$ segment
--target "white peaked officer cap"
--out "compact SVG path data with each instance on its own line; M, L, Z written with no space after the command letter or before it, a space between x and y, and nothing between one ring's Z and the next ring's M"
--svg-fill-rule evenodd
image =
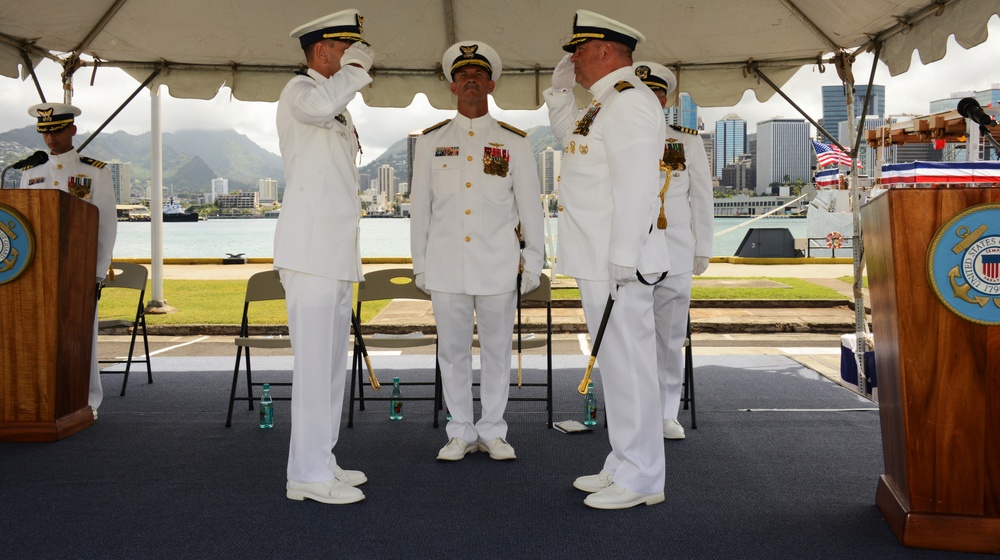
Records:
M638 44L645 41L644 35L634 28L596 13L585 10L579 10L574 14L572 36L568 42L563 46L563 50L572 53L581 44L590 40L600 40L617 42L625 45L634 50Z
M664 66L653 62L643 61L634 63L632 68L636 76L645 84L652 89L663 89L668 94L672 93L677 87L677 81L673 72Z
M73 105L58 103L40 103L32 106L28 108L28 114L33 117L37 118L36 130L40 133L61 131L74 123L74 117L81 115L81 110Z
M479 66L487 70L494 81L500 77L502 69L501 59L495 50L488 45L478 41L465 41L454 44L445 51L442 61L442 68L449 81L453 82L453 74L460 68L467 65L474 65Z
M291 32L289 36L299 39L302 48L325 39L331 39L349 42L360 42L368 44L363 38L363 18L356 9L347 9L320 18L298 27Z

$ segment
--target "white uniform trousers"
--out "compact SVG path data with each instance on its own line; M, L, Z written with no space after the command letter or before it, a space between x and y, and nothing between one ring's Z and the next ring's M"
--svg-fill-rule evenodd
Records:
M89 384L88 405L96 410L101 404L103 400L103 390L102 386L98 353L98 338L99 322L97 310L95 308L92 348L91 366Z
M637 282L632 282L618 289L615 301L598 354L608 425L608 434L612 449L605 461L603 469L614 473L614 481L629 490L641 493L658 493L663 491L665 479L665 458L662 437L661 406L657 389L652 288ZM610 283L606 281L592 281L577 279L591 340L596 338L609 293Z
M679 411L684 374L683 344L686 337L688 315L691 297L692 273L688 273L667 277L654 287L654 311L656 331L656 353L660 396L663 408L662 420L676 419Z
M507 424L503 417L508 402L511 364L512 342L516 300L514 291L497 295L481 296L432 291L432 305L438 332L438 355L445 401L452 416L446 427L448 438L460 438L468 442L489 441L498 437L506 438ZM472 366L471 349L474 311L480 342L480 393L482 412L480 421L473 423Z
M291 432L287 473L288 480L305 483L330 481L335 477L331 469L337 464L333 451L338 440L347 374L347 347L349 338L353 283L279 268L279 273L286 295L289 331L294 356L291 410Z

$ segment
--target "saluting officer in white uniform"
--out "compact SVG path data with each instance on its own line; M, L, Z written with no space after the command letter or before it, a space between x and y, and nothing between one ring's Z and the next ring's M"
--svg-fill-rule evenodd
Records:
M72 143L77 130L73 119L81 114L81 110L73 105L58 103L43 103L31 106L28 110L29 115L37 118L36 130L41 134L50 152L47 163L24 169L19 188L42 189L58 189L79 197L96 206L99 211L98 248L95 274L97 284L102 283L107 277L117 233L117 220L116 201L111 174L105 163L79 154ZM98 317L95 309L88 403L93 409L95 418L103 397L97 349L98 337Z
M488 115L488 97L501 73L501 61L494 49L479 41L464 41L451 46L444 54L442 65L458 104L458 115L423 131L416 143L411 195L411 249L416 286L430 293L439 337L438 353L445 400L453 419L447 424L448 443L441 449L436 459L453 462L476 450L487 452L495 461L516 459L514 448L506 441L507 427L503 415L508 401L518 266L523 263L520 290L524 294L538 286L543 258L542 210L539 181L532 147L523 132ZM474 318L480 338L482 415L473 423L472 368L471 348ZM515 229L519 224L525 245L522 253Z
M579 477L573 486L590 494L584 504L601 509L619 509L664 501L664 451L659 427L661 408L657 391L652 287L636 281L637 271L652 282L670 266L663 234L654 228L656 212L653 202L659 191L659 160L666 135L665 121L654 94L632 73L632 50L644 38L636 29L594 13L579 9L574 19L573 37L563 48L570 53L554 68L553 87L544 94L554 132L565 147L559 191L561 210L557 270L577 280L591 338L595 338L609 294L616 297L598 356L607 412L609 438L612 448L599 474ZM577 109L572 91L574 81L589 90L594 98L586 108Z
M685 438L684 430L677 420L681 397L684 372L683 346L686 335L693 274L700 275L707 269L712 251L714 214L711 175L703 143L696 130L671 124L661 164L661 182L667 186L661 204L667 224L665 232L670 249L671 267L667 277L654 287L654 309L656 329L658 377L663 410L663 438L676 440ZM678 87L676 77L667 67L653 62L639 62L632 65L637 77L652 89L664 109L668 107L670 97Z
M286 485L286 497L296 500L308 499L336 505L361 501L365 496L356 486L368 480L362 472L342 469L332 451L338 440L346 378L353 284L363 279L358 236L361 212L355 159L359 151L358 136L346 107L358 91L373 80L368 74L374 54L362 37L363 18L352 8L313 21L291 31L305 52L308 70L292 78L280 94L276 119L286 184L282 208L275 232L274 263L285 289L290 335L294 356L291 410L292 422Z

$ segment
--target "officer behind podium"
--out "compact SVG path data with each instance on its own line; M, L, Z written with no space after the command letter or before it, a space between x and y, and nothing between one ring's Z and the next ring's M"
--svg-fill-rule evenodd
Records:
M294 355L291 411L292 421L285 496L294 500L309 499L328 504L345 504L364 500L364 495L356 486L368 480L362 472L342 469L333 452L338 440L346 378L348 345L351 319L353 284L363 280L358 235L361 214L356 159L360 146L347 106L361 88L373 81L368 73L375 54L362 37L363 19L355 9L341 11L303 25L290 32L303 49L308 67L290 80L279 95L276 122L286 182L283 206L275 230L274 263L285 291L290 337Z
M76 134L75 117L81 115L81 110L73 105L58 103L43 103L30 106L28 114L37 119L36 130L40 133L50 152L48 161L38 166L26 168L22 175L20 188L37 189L58 189L76 196L96 206L99 211L98 247L95 277L98 285L102 284L107 277L117 233L117 219L116 200L110 171L104 162L80 155L74 147L73 139ZM98 317L95 309L88 404L92 407L95 419L103 397L97 349L98 335Z
M524 242L521 294L538 287L542 263L542 212L539 181L532 147L524 132L490 117L487 100L501 72L501 61L495 50L480 41L466 41L450 46L441 62L457 100L458 115L423 131L416 144L411 195L411 249L416 285L430 294L439 336L438 352L445 400L452 417L446 428L449 441L438 453L437 460L455 461L476 450L486 452L495 460L515 460L515 449L506 441L507 425L503 417L508 400L518 271L521 253L515 228L519 223ZM472 366L471 346L474 321L478 328L481 351L481 418L473 423Z
M666 124L656 96L632 72L632 52L644 36L624 23L581 9L574 16L573 35L563 49L573 54L565 56L554 69L551 88L543 93L554 132L564 147L559 193L561 207L557 271L577 279L590 335L594 340L610 295L615 298L598 357L607 413L608 433L612 449L599 474L577 477L573 487L591 493L583 502L597 509L622 509L642 504L653 505L664 501L665 458L660 429L660 402L657 390L652 287L636 280L638 272L651 281L670 268L664 236L654 229L656 213L653 203L659 191L659 161L666 136ZM585 108L577 109L572 90L577 82L594 96Z
M658 378L663 409L663 438L674 440L686 438L684 430L677 420L684 373L683 346L687 331L687 322L691 296L692 274L701 275L707 268L712 254L714 213L711 175L703 143L696 130L671 124L661 164L661 183L667 186L659 203L666 221L665 233L670 250L671 268L666 278L654 287L654 310L656 330ZM667 68L654 62L637 62L632 66L636 76L652 89L664 109L668 107L669 99L677 87L676 76Z

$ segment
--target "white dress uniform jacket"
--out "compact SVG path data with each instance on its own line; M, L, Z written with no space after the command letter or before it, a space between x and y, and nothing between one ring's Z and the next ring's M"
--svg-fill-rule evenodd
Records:
M347 65L328 79L312 69L290 80L280 95L276 118L280 148L284 164L286 185L280 216L275 231L274 266L323 277L354 282L363 280L358 232L361 213L358 185L359 177L355 160L360 149L358 137L346 107L360 88L371 82L371 78L363 69Z
M636 78L628 66L600 78L590 89L595 98L589 107L577 112L572 92L547 90L545 96L553 129L564 145L565 155L562 166L559 195L561 207L557 270L577 279L591 337L596 337L597 327L610 292L616 295L598 358L608 420L608 434L612 449L602 468L613 474L615 483L635 493L662 493L665 479L665 460L660 427L661 404L657 389L652 288L633 281L617 289L609 281L609 262L621 266L636 266L642 273L665 272L669 265L664 232L653 227L658 207L653 205L663 184L659 182L659 162L666 137L666 125L654 94Z
M668 131L670 141L683 143L686 169L674 171L665 198L664 206L668 225L666 231L671 260L670 276L692 272L694 256L711 257L713 253L713 225L714 211L711 175L703 142L696 131L671 125ZM661 186L666 175L661 172Z
M560 211L557 268L560 274L591 280L608 280L608 262L628 267L636 266L643 275L667 271L671 265L663 235L650 235L658 210L649 201L658 200L659 161L666 136L666 125L661 111L656 110L658 103L650 104L648 97L656 97L627 67L606 75L590 88L595 100L583 110L577 109L572 92L557 92L549 89L544 93L554 133L562 142L564 151L559 186ZM629 132L659 126L644 137ZM618 92L618 84L624 80L630 87ZM606 127L609 122L622 126Z
M22 175L20 188L39 189L58 189L68 193L71 180L77 184L89 182L89 193L82 198L99 208L98 247L96 269L96 278L102 279L106 278L111 261L117 233L117 218L116 201L111 174L105 163L82 156L74 149L59 155L49 155L48 161L42 165L25 169Z
M525 245L523 252L525 270L538 275L542 269L543 224L539 182L532 146L522 134L504 126L488 115L473 119L460 115L438 127L430 129L417 139L414 158L411 198L411 250L414 274L423 273L427 290L474 295L492 295L514 291L521 252L514 228L520 223ZM502 164L507 167L503 177L497 171ZM494 173L485 172L488 166Z

